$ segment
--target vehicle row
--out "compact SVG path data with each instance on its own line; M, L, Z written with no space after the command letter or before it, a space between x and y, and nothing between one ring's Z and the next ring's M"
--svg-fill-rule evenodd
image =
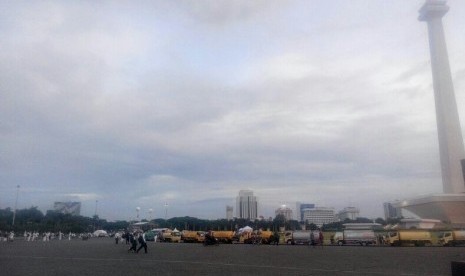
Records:
M465 230L455 230L436 232L420 229L403 229L391 230L383 232L376 232L370 229L348 229L341 231L328 233L324 233L318 230L301 230L278 232L262 230L254 230L250 229L241 229L237 231L211 231L211 235L220 243L268 244L272 244L276 243L294 245L298 244L329 245L359 245L363 246L374 245L406 246L410 245L415 246L428 246L432 245L451 246L465 245ZM146 239L150 241L168 242L202 243L205 239L206 232L202 231L190 231L165 228L153 229L146 232Z

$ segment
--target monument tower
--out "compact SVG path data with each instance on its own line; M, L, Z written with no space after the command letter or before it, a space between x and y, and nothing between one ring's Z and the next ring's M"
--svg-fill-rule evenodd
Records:
M427 22L429 35L429 40L436 112L443 190L443 194L438 194L400 201L392 204L393 205L410 211L423 219L435 219L446 222L458 227L465 227L465 182L464 177L465 167L465 154L457 107L452 80L442 22L442 17L448 12L449 8L444 0L427 0L419 11L419 20Z
M440 155L443 189L444 193L448 194L465 193L465 188L464 177L462 169L461 160L465 158L465 154L454 90L449 63L447 50L442 23L442 17L448 12L449 8L444 0L427 0L420 10L419 21L426 21L428 26L430 50L436 111L437 125Z

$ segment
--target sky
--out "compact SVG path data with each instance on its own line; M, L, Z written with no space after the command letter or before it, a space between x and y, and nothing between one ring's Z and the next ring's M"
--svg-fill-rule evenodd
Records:
M358 207L362 217L384 217L382 202L442 192L431 67L426 23L416 19L424 0L339 0L271 1L267 0L137 1L0 1L0 208L14 207L19 184L17 208L37 207L44 212L52 208L55 201L81 201L81 215L114 220L128 220L136 218L136 207L140 208L140 219L188 216L209 219L226 218L226 205L235 206L235 198L241 189L252 189L259 202L258 214L269 218L283 203L294 209L296 201L339 210L348 206ZM449 10L443 20L462 131L465 134L465 0L448 0Z

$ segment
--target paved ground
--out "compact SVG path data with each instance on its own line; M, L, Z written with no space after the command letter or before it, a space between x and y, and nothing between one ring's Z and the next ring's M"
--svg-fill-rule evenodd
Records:
M33 242L18 241L0 243L0 275L109 275L113 276L122 275L451 275L450 261L465 261L465 247L450 248L434 247L417 248L413 247L392 248L388 247L368 247L350 246L346 247L328 246L324 247L292 246L244 245L240 244L213 246L205 247L199 244L183 244L149 243L149 251L146 255L142 251L137 254L127 252L128 246L121 244L116 245L111 238L100 238L86 241L76 240L69 241Z

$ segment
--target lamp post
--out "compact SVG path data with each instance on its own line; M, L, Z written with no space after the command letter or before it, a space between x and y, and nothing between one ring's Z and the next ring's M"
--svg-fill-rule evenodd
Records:
M97 217L98 204L98 200L96 200L95 203L95 212L94 216Z
M14 226L16 213L18 200L19 191L20 185L17 185L16 197L14 211L13 213L12 226Z
M166 203L164 204L165 210L165 222L167 219L167 214L168 204Z
M140 207L136 207L136 211L137 215L136 217L136 221L139 221L139 213L141 208Z

